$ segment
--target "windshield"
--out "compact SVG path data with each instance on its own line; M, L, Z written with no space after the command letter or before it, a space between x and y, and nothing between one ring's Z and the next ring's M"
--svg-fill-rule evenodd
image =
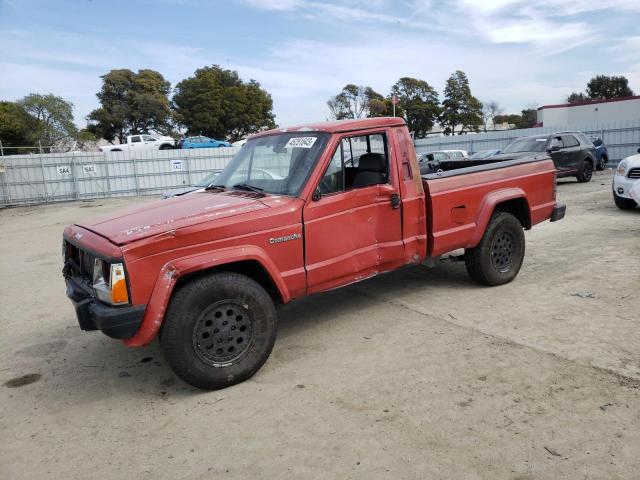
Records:
M216 171L209 174L199 181L194 184L194 186L199 187L206 187L212 184L216 178L220 175L220 171Z
M517 139L510 144L501 151L501 153L508 153L531 152L541 152L545 151L545 147L547 143L547 137L527 137L523 138Z
M325 133L296 132L271 135L249 140L213 182L213 186L222 186L228 189L237 189L242 190L253 189L266 193L296 196L301 191L326 144L329 135Z

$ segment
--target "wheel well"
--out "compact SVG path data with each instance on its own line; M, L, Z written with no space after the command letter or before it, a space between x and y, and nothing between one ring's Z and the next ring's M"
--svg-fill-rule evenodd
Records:
M269 294L275 303L284 303L279 291L269 274L259 262L255 260L246 260L216 266L186 275L180 278L175 288L196 278L215 272L234 272L251 278L261 285Z
M494 213L501 212L509 213L515 216L520 222L523 227L527 230L531 228L531 222L528 204L525 198L520 197L502 202L496 205L494 209Z

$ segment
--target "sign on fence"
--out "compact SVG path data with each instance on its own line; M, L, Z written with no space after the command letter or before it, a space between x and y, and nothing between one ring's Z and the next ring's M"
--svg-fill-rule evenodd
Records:
M59 176L71 176L71 167L68 165L61 165L57 167L57 172Z
M172 160L171 162L171 166L173 171L183 171L183 161L181 160Z

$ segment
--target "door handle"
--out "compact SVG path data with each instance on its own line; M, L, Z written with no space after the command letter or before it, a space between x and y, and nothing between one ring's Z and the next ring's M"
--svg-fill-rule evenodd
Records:
M394 209L398 209L401 203L400 197L399 194L395 193L394 193L390 196L392 208Z

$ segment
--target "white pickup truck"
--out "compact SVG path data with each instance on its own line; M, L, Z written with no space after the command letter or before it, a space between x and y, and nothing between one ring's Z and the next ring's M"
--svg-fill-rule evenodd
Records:
M175 148L175 141L173 138L166 136L154 136L146 134L141 134L139 135L131 135L126 137L126 143L104 146L99 147L100 151L105 152L133 152L140 151L163 150Z

